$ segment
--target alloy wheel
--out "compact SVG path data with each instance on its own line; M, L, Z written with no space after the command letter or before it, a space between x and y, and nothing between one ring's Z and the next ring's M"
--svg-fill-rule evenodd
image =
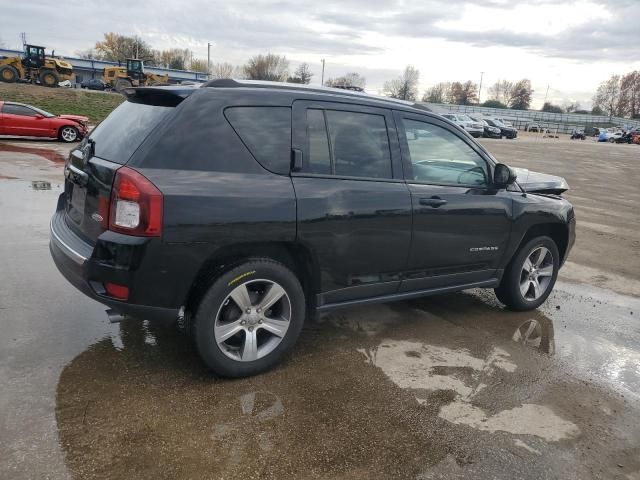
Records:
M522 268L520 278L520 291L525 300L530 301L535 301L545 294L551 283L554 273L554 260L551 251L545 247L541 246L534 248L527 257Z
M75 129L72 127L64 127L61 132L61 135L63 139L67 142L71 142L75 141L77 137L77 133Z
M271 280L262 279L245 282L239 285L232 290L222 303L217 313L214 325L214 338L221 351L231 359L244 362L253 361L264 357L273 351L281 342L289 329L292 313L291 302L288 295L282 286Z

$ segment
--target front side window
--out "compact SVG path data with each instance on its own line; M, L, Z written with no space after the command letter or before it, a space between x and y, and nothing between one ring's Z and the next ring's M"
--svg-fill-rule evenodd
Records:
M403 119L404 126L412 168L412 179L417 181L436 184L454 184L469 186L488 186L488 168L484 159L459 137L442 127L429 123L407 119Z
M2 113L7 114L18 115L22 116L35 117L37 112L25 106L9 104L5 104L2 109Z
M328 137L325 122L324 111L317 109L309 109L307 112L307 129L308 157L307 161L303 163L305 172L317 174L331 174L331 160L328 141Z

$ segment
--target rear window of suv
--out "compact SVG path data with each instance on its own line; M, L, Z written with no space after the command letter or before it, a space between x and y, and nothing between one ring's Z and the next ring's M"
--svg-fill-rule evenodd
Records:
M165 118L170 114L174 107L150 105L125 101L118 107L102 122L92 132L89 137L95 142L94 147L95 155L100 158L121 164L125 164L154 128Z
M238 135L254 157L263 167L275 173L288 174L290 170L291 152L291 109L287 107L273 107L269 106L249 107L232 107L225 109L225 116Z

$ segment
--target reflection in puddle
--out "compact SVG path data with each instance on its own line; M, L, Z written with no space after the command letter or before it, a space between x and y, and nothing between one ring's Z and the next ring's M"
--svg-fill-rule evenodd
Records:
M439 417L455 424L464 424L480 430L491 432L503 431L515 434L535 435L549 441L555 441L576 436L579 432L578 427L556 415L549 407L526 403L516 408L503 410L493 415L488 415L483 409L473 405L474 398L495 381L494 374L498 371L513 373L518 368L510 359L510 353L495 346L485 358L474 357L466 348L454 349L415 342L384 340L379 346L367 351L361 350L369 362L378 367L400 388L411 389L419 403L424 404L428 402L428 394L438 391L453 391L455 395L452 402L441 407ZM526 326L525 339L531 339L534 330L541 325L534 320L526 322L520 327Z
M553 355L555 352L554 333L553 324L550 320L540 321L533 319L529 319L520 324L513 334L512 339L514 341L539 350L549 355Z
M613 334L606 352L593 349L603 341L584 310L593 304L570 298L562 301L562 311L555 310L555 302L542 311L518 313L505 311L478 293L466 293L417 301L354 309L324 316L321 322L306 329L293 353L277 368L257 377L230 381L212 377L199 362L190 340L169 329L129 318L119 325L119 333L96 343L72 360L62 371L57 388L56 417L60 441L70 472L80 478L99 476L142 478L437 478L441 468L459 471L459 478L471 478L495 458L500 459L494 470L483 471L499 478L507 462L521 473L541 454L550 478L564 478L579 465L600 465L633 442L615 438L617 421L630 426L638 411L608 391L582 380L567 358L587 358L590 366L622 351ZM628 364L607 363L606 379L614 378L612 368L622 373L631 371ZM573 459L596 439L603 439L589 458ZM595 314L613 316L620 313L608 306L599 306ZM623 360L627 362L636 355L629 346ZM535 469L521 478L542 478Z
M6 152L23 153L37 155L47 160L57 164L64 164L66 160L64 156L56 150L51 149L23 146L0 142L0 152Z

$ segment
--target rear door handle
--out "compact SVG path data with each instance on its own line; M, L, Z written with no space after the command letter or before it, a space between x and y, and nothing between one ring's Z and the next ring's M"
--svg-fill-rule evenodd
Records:
M419 203L424 206L430 206L434 208L437 208L447 203L447 201L436 196L429 198L420 198Z

